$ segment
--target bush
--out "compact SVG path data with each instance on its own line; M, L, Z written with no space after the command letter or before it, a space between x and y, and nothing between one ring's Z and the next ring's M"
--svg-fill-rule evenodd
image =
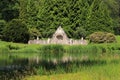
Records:
M37 37L41 37L41 35L38 29L36 28L31 28L29 29L30 39L33 40L37 38Z
M105 32L95 32L89 36L89 38L90 42L97 43L109 43L116 42L116 39L114 34Z
M77 29L74 33L74 37L77 38L81 38L81 37L85 38L87 35L87 31L84 29L80 27L81 28L77 28Z
M12 19L14 20L10 21L4 29L3 32L3 38L2 39L6 41L18 42L27 43L29 39L29 33L26 25L22 20L18 19Z

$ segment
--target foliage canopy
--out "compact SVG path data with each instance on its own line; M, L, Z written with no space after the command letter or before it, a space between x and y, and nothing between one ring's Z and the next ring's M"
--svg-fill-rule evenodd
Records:
M31 37L33 35L37 35L41 37L42 38L46 38L51 37L55 30L61 25L67 34L69 38L76 38L85 37L89 35L94 32L98 31L107 32L118 34L120 34L120 15L119 11L120 9L120 5L119 7L120 0L4 0L0 1L0 20L4 20L8 23L13 19L22 19L32 33L32 31L38 34L30 33ZM1 30L0 33L2 32ZM40 32L40 36L39 34Z
M26 25L22 20L18 19L14 19L10 21L6 26L3 31L3 40L8 41L18 42L22 42L27 43L29 39L29 35L28 30Z

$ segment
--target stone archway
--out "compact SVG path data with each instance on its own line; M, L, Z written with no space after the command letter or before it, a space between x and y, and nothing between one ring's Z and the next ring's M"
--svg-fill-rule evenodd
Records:
M62 35L58 35L55 37L59 40L63 40L63 36Z

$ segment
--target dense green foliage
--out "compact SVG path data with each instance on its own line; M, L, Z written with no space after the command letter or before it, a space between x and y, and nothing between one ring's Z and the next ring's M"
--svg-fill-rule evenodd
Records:
M116 42L116 39L114 34L105 32L95 32L93 33L89 36L90 42L97 43L109 43Z
M3 20L9 21L15 18L18 18L19 14L19 8L18 10L19 6L19 0L0 0L0 19L5 19Z
M30 28L29 31L30 39L33 40L31 39L36 39L37 37L41 37L41 33L39 32L40 31L35 28Z
M35 36L39 36L40 38L44 38L51 37L54 32L59 25L61 25L64 29L68 36L72 38L76 38L85 37L94 32L99 31L111 32L116 34L120 34L120 18L119 8L120 10L119 4L119 0L0 0L0 19L3 20L7 21L7 23L13 19L18 18L22 19L26 24L30 31L30 39L33 39L37 37ZM1 31L1 27L0 29L0 33L2 33Z
M2 37L3 33L2 32L5 26L6 22L4 20L0 20L0 40Z
M18 42L22 42L27 43L27 42L29 39L29 35L28 30L26 25L22 20L18 19L14 19L10 21L6 26L3 31L3 40L8 41Z

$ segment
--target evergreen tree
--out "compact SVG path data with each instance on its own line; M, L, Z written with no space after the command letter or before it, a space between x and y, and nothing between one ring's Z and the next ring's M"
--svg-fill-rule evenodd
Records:
M110 13L107 6L103 1L99 0L94 0L94 2L92 2L92 4L89 9L87 18L85 28L85 29L90 32L87 34L90 34L96 31L100 31L113 32L113 21L111 17L110 18Z
M3 40L7 41L18 42L27 43L29 39L29 35L28 30L26 25L22 20L18 19L14 19L10 21L3 30Z
M34 28L38 29L41 34L41 36L45 38L50 37L51 37L53 33L54 33L58 26L62 26L69 37L74 38L80 38L80 35L77 35L77 33L81 34L83 32L79 32L82 30L82 31L87 33L84 33L88 35L91 34L93 32L97 31L101 31L114 32L115 29L114 29L116 25L115 26L115 22L117 22L119 22L112 19L114 19L111 11L113 11L116 13L117 10L114 11L113 8L118 7L117 4L115 7L116 1L117 0L107 0L109 1L101 0L29 0L23 1L25 0L20 0L20 18L24 20L27 24L28 28ZM114 22L112 21L116 21Z
M104 31L113 32L113 24L111 16L110 18L110 13L108 9L108 6L101 0L68 0L50 0L52 1L46 0L44 4L45 4L44 9L44 11L40 18L40 20L42 24L40 28L42 28L41 32L42 32L44 37L47 37L51 35L53 33L50 31L55 31L56 28L60 25L62 25L64 29L68 35L69 37L73 37L74 39L75 32L79 27L83 28L87 33L85 34L89 34L96 31ZM79 38L79 36L76 37ZM50 35L47 35L48 34Z
M19 1L17 0L0 0L0 19L5 19L3 20L9 21L15 18L18 18L19 14Z
M0 40L2 37L3 33L2 32L6 24L7 23L3 20L0 20Z

